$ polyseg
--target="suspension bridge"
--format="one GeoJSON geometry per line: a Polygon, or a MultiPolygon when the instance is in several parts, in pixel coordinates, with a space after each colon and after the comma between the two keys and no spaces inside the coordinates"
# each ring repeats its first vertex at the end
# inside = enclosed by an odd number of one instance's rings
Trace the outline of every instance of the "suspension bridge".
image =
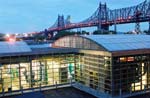
{"type": "Polygon", "coordinates": [[[114,25],[114,30],[116,31],[118,23],[119,24],[135,23],[136,24],[135,27],[135,31],[138,33],[140,33],[140,22],[149,22],[149,32],[150,30],[150,0],[145,0],[145,1],[137,5],[129,7],[117,9],[114,9],[112,10],[107,7],[106,3],[104,4],[100,3],[99,6],[95,12],[88,18],[80,22],[76,23],[72,23],[70,20],[70,16],[66,17],[68,18],[66,20],[63,15],[58,15],[58,17],[55,23],[50,27],[48,29],[49,32],[52,32],[65,30],[79,28],[90,27],[94,26],[98,27],[98,30],[102,32],[104,30],[109,30],[109,27],[113,25],[114,25]]]}

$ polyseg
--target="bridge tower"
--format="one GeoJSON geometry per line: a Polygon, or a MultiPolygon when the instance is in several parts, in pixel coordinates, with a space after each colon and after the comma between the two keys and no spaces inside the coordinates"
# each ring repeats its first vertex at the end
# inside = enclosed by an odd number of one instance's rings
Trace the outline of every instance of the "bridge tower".
{"type": "Polygon", "coordinates": [[[140,27],[140,23],[138,22],[136,22],[135,27],[135,32],[138,34],[142,33],[141,32],[140,27]]]}
{"type": "Polygon", "coordinates": [[[62,16],[58,15],[58,22],[57,20],[58,24],[57,22],[57,27],[64,27],[65,26],[65,22],[63,14],[62,16]]]}
{"type": "Polygon", "coordinates": [[[109,28],[110,27],[106,25],[102,25],[102,22],[107,22],[107,16],[108,18],[107,11],[107,6],[105,2],[105,4],[101,4],[100,2],[98,10],[98,31],[102,33],[106,30],[106,32],[109,28]]]}
{"type": "Polygon", "coordinates": [[[139,23],[140,16],[143,14],[141,12],[137,10],[135,13],[136,24],[135,25],[135,31],[138,35],[139,34],[141,33],[140,26],[140,21],[139,23]]]}
{"type": "Polygon", "coordinates": [[[70,24],[71,22],[71,17],[72,16],[68,15],[65,21],[65,24],[70,24]]]}

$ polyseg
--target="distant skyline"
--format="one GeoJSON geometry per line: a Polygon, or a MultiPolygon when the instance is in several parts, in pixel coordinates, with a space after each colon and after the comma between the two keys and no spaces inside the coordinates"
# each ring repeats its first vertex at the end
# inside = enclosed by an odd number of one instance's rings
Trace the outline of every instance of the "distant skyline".
{"type": "MultiPolygon", "coordinates": [[[[98,8],[99,2],[104,3],[106,2],[108,7],[112,9],[116,9],[136,5],[144,1],[145,0],[0,0],[0,33],[25,33],[37,31],[41,31],[49,27],[54,24],[57,18],[58,14],[62,15],[62,14],[66,17],[68,16],[66,15],[71,15],[71,21],[75,23],[78,22],[82,21],[87,18],[91,16],[96,10],[98,8]]],[[[134,30],[135,24],[129,24],[127,25],[122,25],[118,26],[118,31],[127,31],[134,30]]],[[[141,25],[142,27],[142,29],[148,29],[148,23],[145,23],[141,25]]]]}

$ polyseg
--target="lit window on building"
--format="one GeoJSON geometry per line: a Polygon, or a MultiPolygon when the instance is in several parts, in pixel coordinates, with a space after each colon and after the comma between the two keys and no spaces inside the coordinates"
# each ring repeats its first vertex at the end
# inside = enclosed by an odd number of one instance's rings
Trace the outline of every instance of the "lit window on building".
{"type": "Polygon", "coordinates": [[[126,62],[127,61],[125,57],[120,57],[120,62],[126,62]]]}
{"type": "Polygon", "coordinates": [[[127,57],[127,61],[129,62],[134,61],[134,57],[127,57]]]}

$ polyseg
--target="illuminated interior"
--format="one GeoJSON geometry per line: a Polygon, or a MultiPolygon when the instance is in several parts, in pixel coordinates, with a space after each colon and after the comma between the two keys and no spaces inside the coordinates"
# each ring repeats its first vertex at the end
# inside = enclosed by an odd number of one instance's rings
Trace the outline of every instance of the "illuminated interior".
{"type": "Polygon", "coordinates": [[[54,42],[53,47],[74,48],[79,49],[82,54],[79,58],[78,62],[76,62],[75,71],[75,81],[83,86],[88,87],[93,89],[102,93],[106,93],[112,96],[116,96],[129,94],[129,95],[145,91],[148,91],[150,87],[150,51],[149,53],[150,46],[149,44],[150,40],[150,36],[144,35],[126,35],[128,36],[120,35],[91,35],[87,36],[68,36],[61,38],[54,42]],[[147,49],[146,51],[144,50],[147,49]]]}
{"type": "Polygon", "coordinates": [[[9,64],[1,64],[0,69],[0,91],[4,90],[4,92],[13,91],[24,89],[34,88],[42,86],[42,87],[47,86],[49,86],[59,84],[69,83],[70,79],[74,77],[74,55],[68,54],[69,55],[64,55],[46,56],[36,57],[36,58],[29,61],[28,60],[29,57],[17,57],[9,59],[3,58],[0,59],[4,61],[2,63],[6,60],[9,60],[10,63],[9,64]],[[17,60],[17,59],[23,62],[15,61],[16,60],[17,60]],[[23,60],[20,60],[21,59],[23,60]]]}
{"type": "Polygon", "coordinates": [[[118,57],[114,57],[114,64],[113,68],[114,74],[113,72],[114,80],[114,95],[116,95],[120,94],[120,90],[122,94],[131,93],[137,92],[144,91],[148,90],[150,86],[150,66],[149,68],[150,60],[150,56],[148,55],[133,55],[135,56],[118,57]]]}
{"type": "MultiPolygon", "coordinates": [[[[15,44],[15,48],[12,48],[12,51],[3,51],[2,53],[10,53],[14,55],[14,50],[20,54],[19,56],[4,56],[0,57],[0,91],[1,93],[5,92],[21,90],[32,89],[42,87],[61,85],[69,83],[73,80],[75,86],[81,90],[88,92],[92,91],[93,94],[101,93],[110,95],[111,96],[130,95],[139,94],[150,90],[150,55],[149,48],[150,37],[142,35],[143,36],[121,36],[123,35],[107,36],[103,35],[93,36],[91,35],[87,37],[83,36],[69,36],[61,38],[56,41],[52,44],[53,48],[45,49],[42,50],[38,49],[33,50],[28,47],[25,43],[21,42],[20,50],[16,51],[19,45],[15,44]],[[21,55],[25,52],[28,52],[29,54],[25,54],[26,56],[21,55]],[[146,48],[146,51],[142,48],[146,48]]],[[[5,43],[1,43],[5,46],[11,47],[11,45],[5,43]]],[[[6,50],[6,48],[2,49],[6,50]]]]}
{"type": "Polygon", "coordinates": [[[97,90],[101,92],[107,92],[111,93],[111,73],[110,75],[111,69],[111,57],[107,56],[94,55],[90,54],[85,54],[80,56],[80,60],[76,65],[75,75],[76,77],[75,76],[76,81],[89,87],[93,89],[97,90]]]}

